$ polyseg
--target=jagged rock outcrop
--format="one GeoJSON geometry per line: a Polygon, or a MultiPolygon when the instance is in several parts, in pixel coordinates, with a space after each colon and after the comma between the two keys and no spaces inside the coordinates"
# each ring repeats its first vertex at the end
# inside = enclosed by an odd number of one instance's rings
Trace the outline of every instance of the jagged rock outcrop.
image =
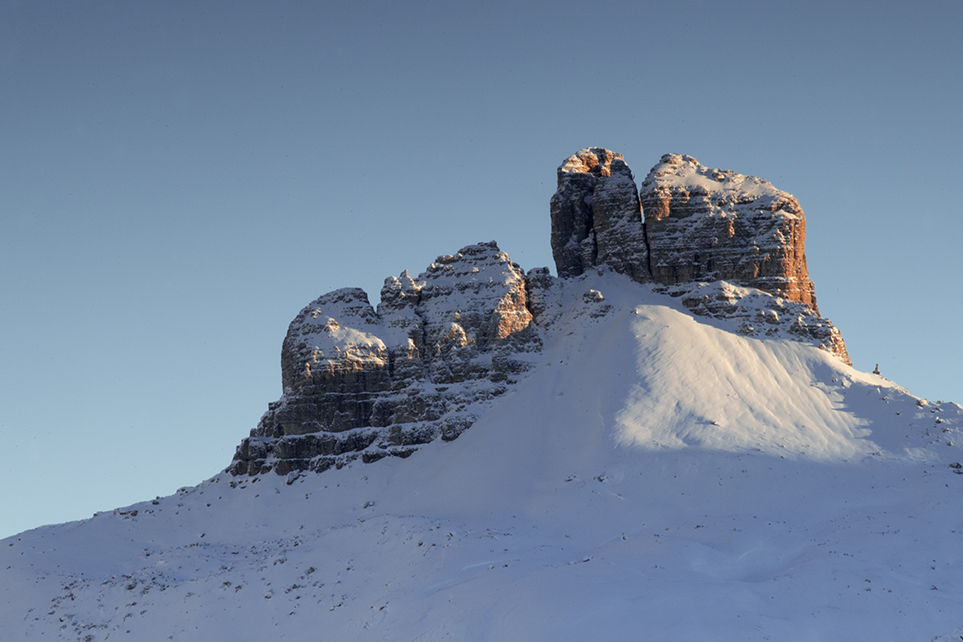
{"type": "MultiPolygon", "coordinates": [[[[303,309],[291,323],[281,349],[283,396],[270,406],[250,436],[242,441],[228,470],[233,474],[290,473],[305,470],[321,471],[359,459],[369,462],[388,456],[404,457],[435,438],[454,439],[472,424],[489,401],[503,394],[530,369],[531,355],[541,349],[542,335],[561,315],[561,285],[590,271],[612,270],[677,299],[694,314],[722,320],[734,331],[750,336],[792,339],[817,344],[850,363],[840,332],[819,315],[804,256],[805,221],[797,200],[761,179],[704,167],[689,156],[665,155],[638,189],[623,156],[598,147],[578,151],[558,168],[558,189],[551,200],[552,248],[560,280],[541,267],[525,274],[493,242],[467,246],[454,255],[441,256],[415,279],[406,271],[385,281],[377,311],[361,289],[347,288],[325,294],[303,309]]],[[[581,308],[570,319],[592,319],[612,312],[600,291],[590,289],[580,294],[581,308]]]]}
{"type": "MultiPolygon", "coordinates": [[[[271,404],[255,430],[239,446],[229,472],[255,474],[272,470],[280,474],[307,469],[320,471],[359,458],[371,462],[388,455],[407,456],[416,446],[440,437],[452,440],[473,422],[479,405],[505,392],[529,366],[524,355],[540,349],[540,339],[532,324],[525,274],[493,242],[467,246],[454,255],[441,256],[415,279],[406,272],[386,280],[376,312],[362,289],[350,288],[329,292],[307,306],[292,321],[282,346],[283,398],[271,404]]],[[[533,291],[545,290],[547,271],[532,271],[533,291]]]]}
{"type": "Polygon", "coordinates": [[[689,155],[665,154],[638,189],[622,155],[600,148],[588,148],[571,155],[558,169],[558,188],[551,200],[553,257],[560,277],[576,276],[593,267],[607,266],[642,283],[654,282],[669,285],[723,280],[759,289],[818,310],[804,255],[805,219],[797,199],[762,179],[705,167],[689,155]]]}
{"type": "Polygon", "coordinates": [[[666,153],[641,184],[640,194],[648,240],[652,277],[656,282],[668,285],[693,282],[726,281],[759,289],[817,310],[813,284],[809,277],[804,251],[805,219],[798,201],[791,195],[777,189],[766,180],[725,170],[706,168],[690,156],[666,153]]]}
{"type": "Polygon", "coordinates": [[[656,283],[656,290],[676,296],[695,314],[739,321],[738,331],[748,335],[783,336],[818,344],[850,364],[841,333],[819,314],[804,254],[805,218],[797,199],[760,178],[705,167],[688,155],[665,154],[642,183],[637,200],[632,197],[636,186],[622,155],[598,147],[577,151],[558,168],[558,188],[551,200],[553,257],[560,277],[576,276],[590,269],[610,268],[643,283],[656,283]]]}
{"type": "Polygon", "coordinates": [[[785,299],[755,288],[741,287],[727,281],[682,283],[674,286],[658,286],[656,290],[677,298],[693,314],[727,321],[730,325],[735,322],[734,331],[745,336],[764,338],[781,338],[813,344],[832,353],[845,364],[852,365],[840,331],[828,320],[820,316],[812,307],[785,299]]]}
{"type": "Polygon", "coordinates": [[[621,155],[602,148],[582,149],[567,159],[558,169],[558,189],[551,199],[552,236],[551,242],[558,275],[563,278],[576,276],[595,266],[605,265],[642,283],[650,281],[649,257],[638,192],[633,176],[621,155]]]}

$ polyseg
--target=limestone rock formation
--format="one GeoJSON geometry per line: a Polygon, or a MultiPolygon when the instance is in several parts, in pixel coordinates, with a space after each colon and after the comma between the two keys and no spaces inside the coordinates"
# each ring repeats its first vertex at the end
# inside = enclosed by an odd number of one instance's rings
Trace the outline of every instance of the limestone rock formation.
{"type": "Polygon", "coordinates": [[[558,169],[558,188],[551,200],[552,238],[553,257],[560,277],[576,276],[595,266],[605,265],[642,283],[650,281],[648,250],[637,188],[632,174],[621,155],[602,148],[582,149],[567,159],[558,169]]]}
{"type": "Polygon", "coordinates": [[[600,148],[589,148],[570,156],[558,169],[558,189],[551,199],[553,255],[560,278],[576,276],[590,269],[610,268],[643,283],[655,283],[657,290],[680,298],[694,314],[739,321],[737,331],[750,335],[785,336],[821,345],[846,363],[850,363],[840,332],[819,314],[804,252],[805,218],[797,199],[760,178],[705,167],[689,155],[665,154],[642,183],[638,199],[634,199],[635,183],[622,155],[600,148]]]}
{"type": "Polygon", "coordinates": [[[637,195],[632,173],[621,155],[599,147],[580,150],[558,167],[558,188],[551,200],[553,254],[560,277],[576,276],[593,267],[607,266],[642,283],[653,282],[669,285],[723,280],[762,290],[818,310],[804,255],[805,218],[797,200],[764,180],[726,170],[708,169],[689,156],[667,153],[649,173],[637,195]]]}
{"type": "Polygon", "coordinates": [[[489,401],[507,392],[531,367],[533,353],[541,350],[543,333],[555,327],[567,299],[565,327],[587,331],[593,320],[613,311],[600,291],[585,287],[586,272],[615,271],[677,300],[694,314],[711,318],[744,335],[812,342],[850,363],[840,332],[818,313],[804,255],[805,220],[796,199],[761,179],[704,167],[689,156],[665,155],[644,180],[640,194],[623,156],[599,147],[577,151],[558,168],[558,188],[551,200],[552,249],[560,279],[542,267],[525,274],[493,242],[467,246],[454,255],[441,256],[416,278],[406,272],[385,281],[377,311],[361,289],[349,288],[327,293],[304,308],[290,325],[281,350],[283,397],[270,405],[251,435],[242,441],[228,470],[234,474],[293,473],[304,470],[322,471],[358,459],[369,462],[388,456],[407,457],[414,449],[437,438],[454,439],[473,423],[489,401]]]}
{"type": "MultiPolygon", "coordinates": [[[[283,397],[271,405],[252,434],[240,444],[229,470],[235,474],[275,471],[280,474],[306,469],[323,470],[359,458],[371,462],[388,455],[407,456],[417,446],[439,437],[453,439],[472,423],[480,405],[505,392],[529,366],[525,354],[540,349],[540,339],[531,322],[525,275],[494,242],[467,246],[454,255],[441,256],[415,279],[406,272],[386,280],[376,312],[361,289],[349,288],[327,293],[304,308],[291,323],[281,349],[283,397]]],[[[548,277],[547,272],[534,272],[535,289],[548,277]]]]}
{"type": "Polygon", "coordinates": [[[765,180],[724,170],[706,168],[690,155],[666,154],[650,172],[641,185],[640,197],[644,213],[653,280],[668,285],[693,282],[726,281],[756,288],[810,307],[818,313],[813,284],[809,277],[804,251],[805,219],[798,201],[788,193],[778,190],[765,180]]]}

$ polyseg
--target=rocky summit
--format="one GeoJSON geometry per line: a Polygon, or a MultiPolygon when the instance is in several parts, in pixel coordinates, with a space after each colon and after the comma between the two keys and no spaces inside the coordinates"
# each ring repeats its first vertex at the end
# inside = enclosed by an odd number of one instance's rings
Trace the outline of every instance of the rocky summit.
{"type": "Polygon", "coordinates": [[[654,166],[637,191],[632,174],[621,155],[599,147],[577,151],[558,168],[558,188],[551,200],[553,257],[560,277],[576,276],[593,267],[605,265],[640,282],[669,285],[723,280],[755,288],[816,309],[814,286],[809,278],[804,251],[806,220],[796,198],[775,188],[767,181],[726,170],[706,168],[689,155],[667,154],[654,166]]]}
{"type": "Polygon", "coordinates": [[[632,173],[621,155],[602,148],[588,148],[571,155],[558,169],[558,188],[551,200],[553,257],[560,277],[576,276],[592,268],[609,268],[642,283],[654,283],[657,290],[680,298],[694,314],[740,320],[739,332],[751,336],[772,336],[778,326],[802,340],[813,341],[831,351],[847,364],[851,363],[839,330],[820,316],[805,257],[805,217],[797,199],[762,179],[725,170],[706,168],[690,155],[667,154],[652,168],[636,194],[632,173]]]}
{"type": "MultiPolygon", "coordinates": [[[[322,471],[360,459],[368,463],[388,456],[407,457],[419,446],[437,439],[453,440],[469,427],[493,400],[508,392],[531,368],[531,356],[541,350],[543,334],[552,330],[562,289],[591,273],[616,272],[678,301],[692,314],[712,318],[744,336],[786,338],[818,345],[850,364],[840,331],[819,314],[804,255],[805,218],[796,199],[761,179],[704,167],[690,156],[669,154],[662,157],[638,188],[622,155],[597,147],[572,154],[557,170],[558,187],[551,199],[551,242],[558,278],[542,267],[525,272],[492,242],[467,246],[455,254],[440,256],[417,278],[406,271],[385,281],[377,311],[361,289],[347,288],[325,294],[302,309],[289,326],[281,354],[283,393],[239,446],[228,471],[236,475],[273,472],[294,478],[303,470],[322,471]]],[[[584,287],[578,294],[589,318],[607,313],[610,307],[599,290],[584,287]]]]}
{"type": "Polygon", "coordinates": [[[669,285],[693,282],[723,280],[760,289],[793,302],[801,303],[816,310],[814,287],[809,277],[804,251],[805,233],[805,218],[799,203],[792,195],[777,189],[764,179],[738,174],[732,171],[706,168],[689,155],[666,154],[642,182],[640,198],[645,215],[645,225],[648,237],[652,280],[669,285]]]}

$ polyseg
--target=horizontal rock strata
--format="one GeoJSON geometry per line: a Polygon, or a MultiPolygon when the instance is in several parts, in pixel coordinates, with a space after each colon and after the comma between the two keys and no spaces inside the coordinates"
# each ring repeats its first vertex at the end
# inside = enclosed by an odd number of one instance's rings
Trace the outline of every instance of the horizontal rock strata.
{"type": "Polygon", "coordinates": [[[790,194],[776,189],[768,181],[730,171],[706,168],[688,155],[666,154],[650,172],[641,186],[640,195],[648,238],[652,277],[655,282],[670,285],[681,283],[723,280],[759,289],[816,309],[814,286],[809,277],[804,251],[805,233],[805,218],[797,200],[790,194]]]}
{"type": "MultiPolygon", "coordinates": [[[[525,275],[494,242],[467,246],[454,255],[441,256],[415,279],[406,272],[386,280],[377,312],[361,289],[349,288],[327,293],[304,308],[291,323],[281,349],[283,397],[271,405],[252,434],[238,448],[229,472],[255,474],[272,470],[281,474],[304,469],[322,470],[360,458],[368,462],[390,455],[406,457],[417,446],[438,438],[453,439],[474,421],[478,405],[504,393],[529,366],[524,354],[541,349],[540,339],[533,327],[525,275]]],[[[534,271],[533,290],[545,289],[547,272],[534,271]]]]}
{"type": "Polygon", "coordinates": [[[635,183],[622,155],[600,148],[589,148],[570,156],[558,169],[558,187],[551,200],[553,257],[560,277],[576,276],[590,269],[612,269],[642,283],[653,283],[674,296],[698,292],[699,304],[690,306],[693,312],[720,318],[743,318],[747,310],[767,309],[777,325],[792,329],[792,336],[821,345],[847,363],[851,363],[841,336],[829,321],[819,316],[813,284],[809,277],[805,254],[805,217],[797,199],[762,179],[703,166],[689,155],[666,154],[650,171],[635,198],[635,183]],[[705,302],[706,292],[702,286],[711,282],[743,287],[722,287],[705,302]],[[747,287],[769,294],[769,298],[754,295],[744,306],[733,302],[748,295],[747,287]]]}

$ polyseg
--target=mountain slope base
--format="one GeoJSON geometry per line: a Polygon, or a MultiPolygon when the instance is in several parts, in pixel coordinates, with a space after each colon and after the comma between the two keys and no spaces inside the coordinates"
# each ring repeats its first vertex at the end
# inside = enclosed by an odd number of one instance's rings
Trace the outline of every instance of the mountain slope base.
{"type": "Polygon", "coordinates": [[[295,477],[219,475],[191,489],[79,522],[36,529],[0,542],[0,620],[9,639],[122,640],[298,639],[485,640],[586,640],[932,639],[963,626],[963,580],[958,571],[958,552],[963,539],[963,475],[958,475],[963,408],[921,400],[881,377],[858,372],[808,344],[737,336],[722,323],[692,316],[674,300],[616,275],[592,275],[568,281],[554,302],[558,312],[532,372],[455,441],[429,443],[406,460],[390,459],[295,477]],[[601,292],[605,307],[586,303],[587,291],[601,292]]]}

